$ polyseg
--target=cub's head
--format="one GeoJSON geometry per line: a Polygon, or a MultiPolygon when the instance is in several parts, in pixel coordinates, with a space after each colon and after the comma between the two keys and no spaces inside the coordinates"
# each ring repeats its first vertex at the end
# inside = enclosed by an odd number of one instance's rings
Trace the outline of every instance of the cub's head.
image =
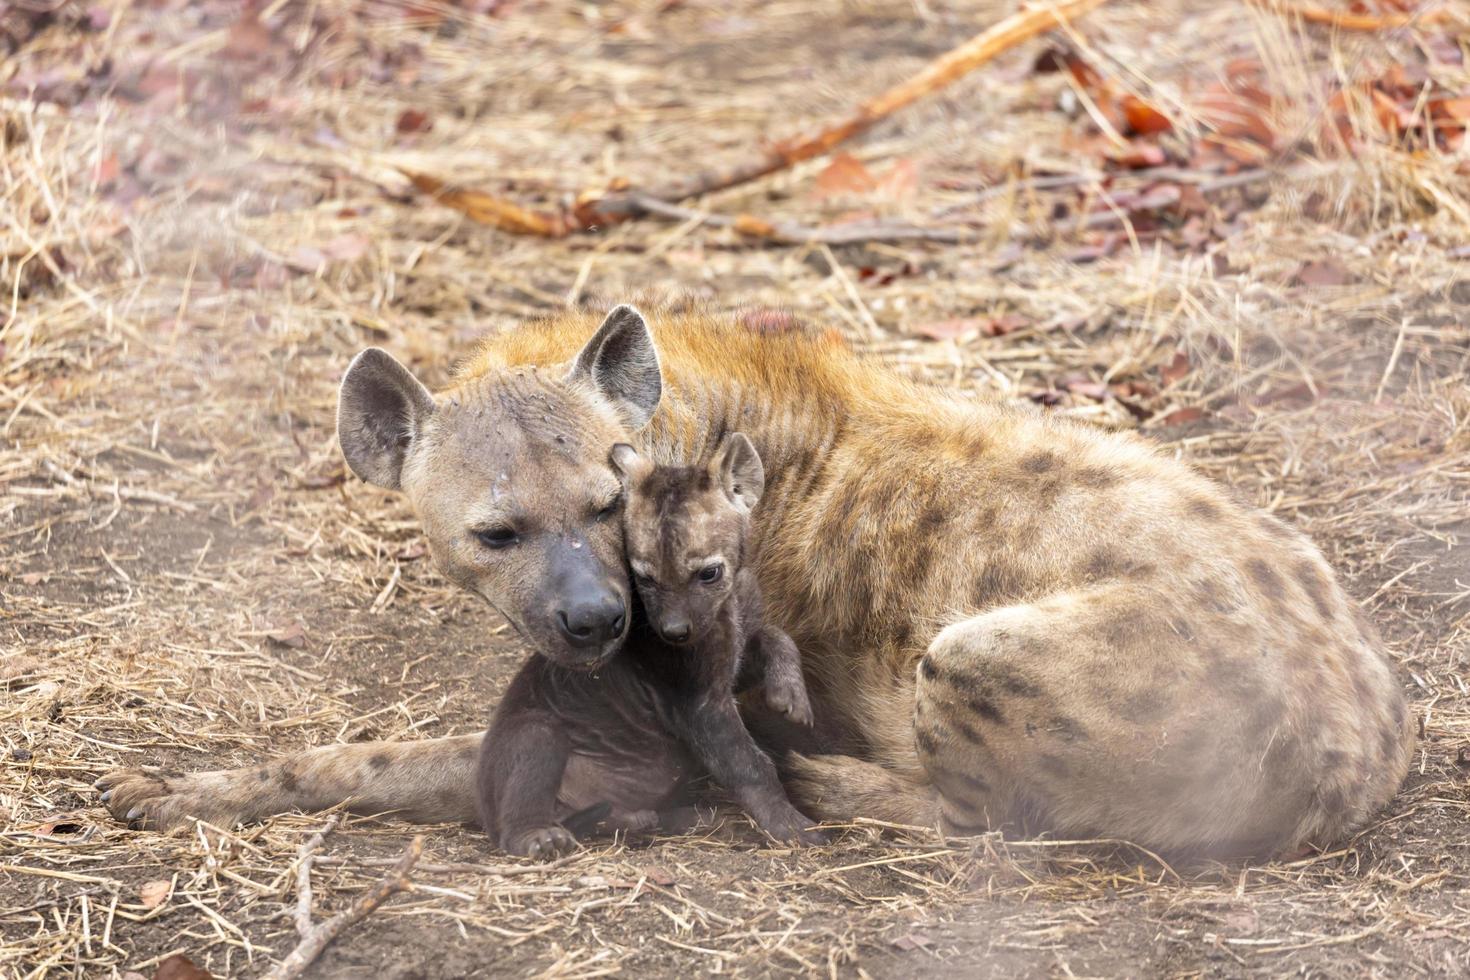
{"type": "Polygon", "coordinates": [[[638,310],[622,305],[614,309],[570,365],[552,369],[526,366],[493,371],[436,397],[385,351],[368,348],[353,360],[340,386],[338,436],[350,469],[372,484],[405,492],[421,520],[436,564],[446,577],[483,597],[507,618],[539,653],[564,666],[591,670],[613,656],[627,632],[631,596],[623,556],[620,481],[608,466],[609,449],[649,421],[662,391],[658,360],[647,325],[638,310]]]}
{"type": "Polygon", "coordinates": [[[627,554],[648,618],[663,641],[677,645],[710,632],[745,558],[751,514],[765,488],[762,462],[749,440],[740,432],[728,436],[707,466],[687,467],[655,466],[628,444],[614,445],[610,458],[626,489],[623,520],[627,554]]]}

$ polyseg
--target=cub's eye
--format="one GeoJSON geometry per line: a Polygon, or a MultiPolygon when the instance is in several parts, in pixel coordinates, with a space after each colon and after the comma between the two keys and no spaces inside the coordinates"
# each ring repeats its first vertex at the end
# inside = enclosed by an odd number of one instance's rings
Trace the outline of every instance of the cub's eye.
{"type": "Polygon", "coordinates": [[[595,516],[597,520],[602,521],[610,519],[618,514],[621,508],[623,501],[622,495],[619,495],[614,497],[598,510],[595,516]]]}
{"type": "Polygon", "coordinates": [[[724,567],[722,563],[717,562],[706,566],[700,570],[697,574],[699,581],[706,584],[712,584],[719,581],[723,577],[724,567]]]}
{"type": "Polygon", "coordinates": [[[515,545],[518,541],[518,536],[512,528],[505,526],[498,526],[477,531],[476,535],[480,542],[491,549],[503,549],[515,545]]]}
{"type": "Polygon", "coordinates": [[[638,586],[645,587],[653,585],[654,581],[652,577],[635,571],[633,575],[635,582],[638,586]]]}

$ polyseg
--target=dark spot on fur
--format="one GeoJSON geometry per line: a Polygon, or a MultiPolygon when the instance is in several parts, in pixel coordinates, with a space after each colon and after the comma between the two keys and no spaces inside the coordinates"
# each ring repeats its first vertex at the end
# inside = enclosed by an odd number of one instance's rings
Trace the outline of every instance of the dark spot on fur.
{"type": "Polygon", "coordinates": [[[1191,497],[1185,507],[1189,513],[1204,520],[1212,521],[1217,520],[1221,517],[1222,513],[1219,507],[1215,502],[1204,497],[1191,497]]]}
{"type": "Polygon", "coordinates": [[[265,768],[261,768],[256,771],[256,776],[258,781],[263,783],[268,782],[270,778],[268,770],[265,768]]]}
{"type": "Polygon", "coordinates": [[[1038,474],[1048,472],[1057,465],[1058,459],[1056,455],[1049,451],[1044,450],[1032,454],[1024,458],[1021,462],[1022,469],[1029,473],[1038,474]]]}
{"type": "Polygon", "coordinates": [[[1328,599],[1328,587],[1316,566],[1311,561],[1303,561],[1297,567],[1298,581],[1324,621],[1331,622],[1334,618],[1334,611],[1328,599]]]}
{"type": "Polygon", "coordinates": [[[297,775],[288,765],[283,765],[279,767],[277,774],[279,783],[282,788],[288,792],[293,792],[297,790],[298,786],[297,775]]]}
{"type": "Polygon", "coordinates": [[[941,790],[947,794],[957,790],[962,793],[967,792],[974,794],[987,794],[990,790],[990,786],[985,780],[970,774],[958,772],[943,766],[931,766],[929,770],[936,783],[940,785],[941,790]]]}
{"type": "Polygon", "coordinates": [[[1271,742],[1273,753],[1282,743],[1284,734],[1278,730],[1285,713],[1285,703],[1275,696],[1256,697],[1248,706],[1245,721],[1246,730],[1256,734],[1271,742]]]}
{"type": "Polygon", "coordinates": [[[1066,742],[1087,741],[1090,737],[1083,726],[1075,720],[1064,716],[1054,716],[1046,724],[1046,730],[1066,742]]]}
{"type": "Polygon", "coordinates": [[[1380,748],[1383,759],[1387,762],[1395,758],[1400,744],[1400,731],[1385,726],[1380,732],[1380,748]]]}
{"type": "Polygon", "coordinates": [[[1323,752],[1321,763],[1323,770],[1329,773],[1346,766],[1349,760],[1347,752],[1335,749],[1330,749],[1323,752]]]}
{"type": "Polygon", "coordinates": [[[1105,466],[1085,466],[1076,471],[1075,480],[1078,485],[1095,490],[1101,490],[1111,488],[1120,482],[1121,476],[1117,471],[1105,466]]]}
{"type": "Polygon", "coordinates": [[[997,704],[989,697],[982,693],[972,693],[966,697],[965,703],[970,710],[981,718],[996,724],[1003,722],[1003,716],[997,704]]]}
{"type": "Polygon", "coordinates": [[[984,743],[984,739],[978,731],[967,722],[961,719],[950,719],[950,723],[955,732],[963,738],[973,744],[979,745],[984,743]]]}
{"type": "Polygon", "coordinates": [[[1060,778],[1070,778],[1072,774],[1070,765],[1063,757],[1050,753],[1043,753],[1038,760],[1041,769],[1050,775],[1060,778]]]}
{"type": "Polygon", "coordinates": [[[1323,809],[1333,814],[1339,814],[1347,810],[1349,805],[1347,794],[1341,785],[1335,784],[1325,789],[1318,787],[1318,798],[1323,809]]]}
{"type": "Polygon", "coordinates": [[[1127,720],[1139,724],[1149,724],[1157,721],[1167,715],[1173,707],[1173,702],[1166,689],[1159,688],[1137,692],[1124,698],[1118,706],[1118,713],[1127,720]]]}
{"type": "Polygon", "coordinates": [[[975,584],[973,595],[974,604],[981,609],[990,608],[1001,605],[1019,598],[1021,591],[1019,579],[1013,567],[998,561],[992,561],[982,570],[975,584]]]}
{"type": "Polygon", "coordinates": [[[926,729],[918,729],[916,732],[916,744],[921,753],[932,756],[938,753],[940,746],[938,740],[932,732],[926,729]]]}
{"type": "Polygon", "coordinates": [[[1281,599],[1283,591],[1283,583],[1281,578],[1275,570],[1264,560],[1260,558],[1254,558],[1248,562],[1247,569],[1252,579],[1266,596],[1273,599],[1281,599]]]}
{"type": "Polygon", "coordinates": [[[932,501],[925,509],[919,520],[919,531],[924,532],[936,532],[947,524],[949,516],[945,509],[932,501]]]}
{"type": "Polygon", "coordinates": [[[1192,626],[1188,621],[1181,618],[1175,618],[1170,621],[1169,625],[1172,631],[1182,639],[1187,642],[1192,642],[1195,638],[1195,632],[1192,626]]]}
{"type": "Polygon", "coordinates": [[[1290,539],[1294,536],[1291,528],[1276,518],[1262,514],[1259,522],[1262,529],[1271,536],[1280,540],[1290,539]]]}
{"type": "Polygon", "coordinates": [[[937,667],[929,656],[922,657],[919,665],[921,675],[928,681],[937,681],[940,673],[937,667]]]}
{"type": "Polygon", "coordinates": [[[390,758],[384,753],[377,753],[369,758],[369,764],[371,768],[377,771],[381,771],[387,768],[390,764],[390,758]]]}
{"type": "Polygon", "coordinates": [[[1239,607],[1228,598],[1222,584],[1212,579],[1203,579],[1195,583],[1195,594],[1201,603],[1213,611],[1225,614],[1233,613],[1239,607]]]}
{"type": "Polygon", "coordinates": [[[1003,692],[1020,697],[1033,698],[1043,695],[1042,689],[1034,682],[1010,666],[998,663],[988,663],[980,673],[982,677],[998,686],[1003,692]]]}

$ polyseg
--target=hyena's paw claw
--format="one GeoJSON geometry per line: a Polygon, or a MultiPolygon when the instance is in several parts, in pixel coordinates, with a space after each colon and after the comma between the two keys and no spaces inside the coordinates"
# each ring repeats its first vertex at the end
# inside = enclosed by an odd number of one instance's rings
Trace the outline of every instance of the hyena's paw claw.
{"type": "Polygon", "coordinates": [[[512,836],[505,844],[505,850],[512,854],[537,860],[548,861],[573,851],[577,846],[577,841],[573,835],[560,826],[549,826],[521,832],[512,836]]]}

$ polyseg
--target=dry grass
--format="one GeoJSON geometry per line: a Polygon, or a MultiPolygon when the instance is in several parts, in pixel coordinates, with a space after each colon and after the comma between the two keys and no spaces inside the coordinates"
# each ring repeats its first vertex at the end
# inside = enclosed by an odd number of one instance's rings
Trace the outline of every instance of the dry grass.
{"type": "MultiPolygon", "coordinates": [[[[1239,215],[1202,250],[1142,230],[1102,261],[1075,264],[1077,209],[1100,175],[1060,76],[1029,73],[1037,42],[881,126],[852,150],[877,173],[915,159],[922,177],[912,196],[824,200],[811,194],[820,161],[700,204],[817,225],[852,210],[978,229],[977,245],[751,246],[727,230],[646,221],[560,242],[506,236],[412,197],[395,166],[426,170],[535,203],[619,176],[649,180],[743,159],[760,140],[804,130],[908,73],[999,15],[999,3],[515,4],[499,15],[357,0],[275,4],[281,46],[254,55],[230,4],[117,5],[103,29],[52,28],[0,67],[0,286],[0,815],[0,976],[147,974],[174,950],[222,975],[258,975],[294,945],[298,850],[327,819],[313,815],[171,837],[125,831],[98,808],[89,782],[118,763],[204,768],[332,740],[418,737],[476,730],[522,654],[499,621],[436,578],[401,502],[346,478],[332,435],[334,381],[354,350],[381,343],[439,379],[475,335],[588,295],[682,289],[720,305],[775,304],[836,325],[901,370],[969,392],[999,388],[1107,426],[1137,427],[1312,534],[1386,629],[1425,731],[1419,761],[1398,800],[1374,827],[1330,853],[1290,864],[1170,870],[1125,845],[936,840],[929,832],[857,824],[829,849],[799,853],[764,846],[737,813],[695,839],[601,845],[545,868],[509,861],[455,827],[431,832],[414,885],[326,952],[319,975],[871,974],[1463,974],[1470,966],[1470,759],[1470,317],[1470,155],[1396,149],[1361,111],[1358,153],[1319,144],[1320,78],[1352,78],[1410,54],[1423,32],[1334,36],[1241,4],[1112,2],[1077,26],[1076,40],[1122,84],[1178,112],[1187,139],[1191,83],[1254,51],[1279,84],[1278,124],[1303,141],[1267,178],[1210,198],[1239,215]],[[922,324],[1011,314],[1021,326],[1006,335],[922,340],[922,324]],[[1347,271],[1342,286],[1295,285],[1300,263],[1329,256],[1347,271]],[[404,109],[427,113],[431,132],[397,133],[404,109]],[[1134,394],[1097,399],[1087,385],[1132,383],[1134,394]],[[1183,349],[1192,370],[1162,375],[1183,349]]],[[[315,915],[339,911],[389,870],[409,831],[390,820],[348,820],[326,837],[312,862],[315,915]]],[[[1434,70],[1441,85],[1470,92],[1464,66],[1434,70]]]]}

